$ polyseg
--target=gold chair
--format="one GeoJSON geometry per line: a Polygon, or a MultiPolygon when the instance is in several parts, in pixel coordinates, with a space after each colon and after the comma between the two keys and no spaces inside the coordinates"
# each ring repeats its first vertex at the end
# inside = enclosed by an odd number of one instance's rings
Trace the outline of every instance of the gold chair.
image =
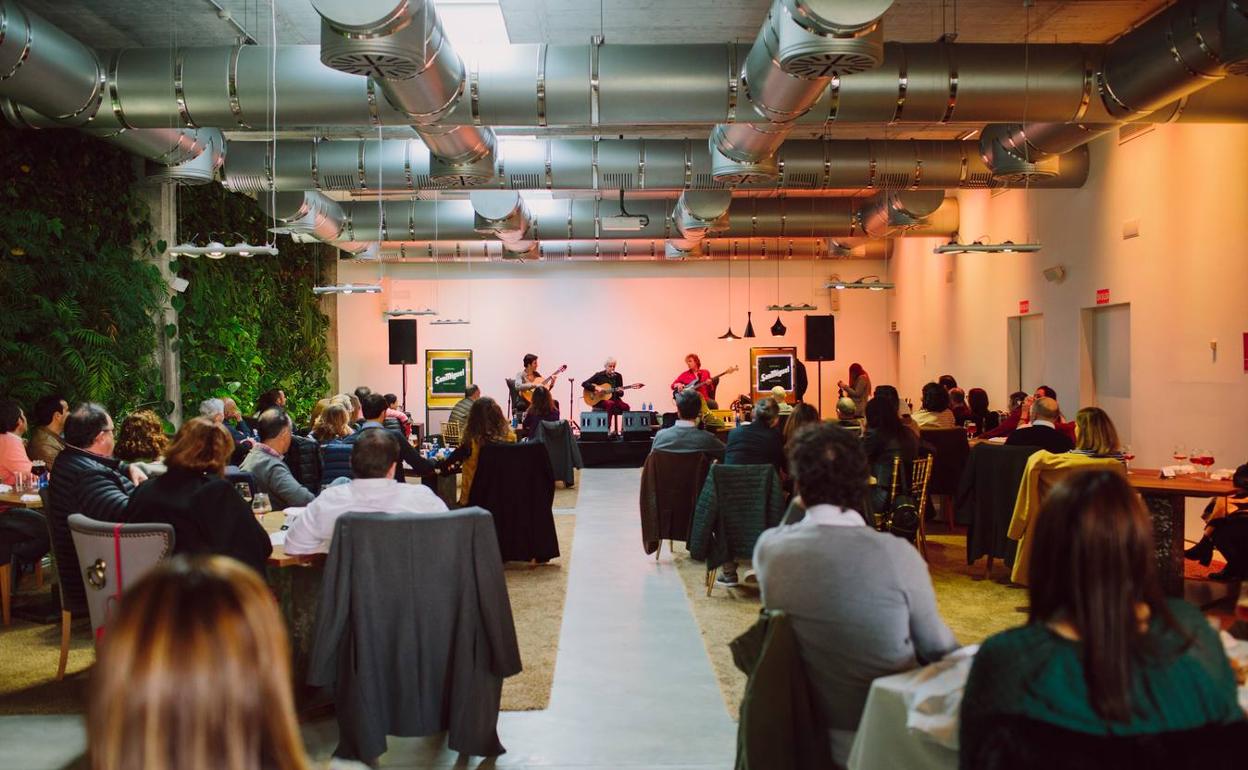
{"type": "Polygon", "coordinates": [[[442,428],[442,437],[446,446],[454,448],[459,446],[462,436],[462,427],[459,421],[453,420],[445,422],[442,428]]]}
{"type": "Polygon", "coordinates": [[[911,494],[914,499],[918,514],[918,533],[916,542],[923,558],[927,561],[925,522],[928,493],[928,485],[932,464],[931,455],[913,460],[911,480],[911,494]]]}

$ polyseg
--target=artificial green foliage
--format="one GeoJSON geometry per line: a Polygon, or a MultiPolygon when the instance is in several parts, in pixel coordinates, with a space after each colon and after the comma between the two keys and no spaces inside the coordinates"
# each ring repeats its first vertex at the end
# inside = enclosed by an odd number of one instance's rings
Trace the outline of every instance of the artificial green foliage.
{"type": "MultiPolygon", "coordinates": [[[[174,264],[179,275],[189,281],[188,290],[174,301],[179,314],[183,401],[187,415],[194,415],[202,398],[232,394],[245,414],[251,411],[259,394],[271,387],[281,387],[287,395],[288,408],[299,423],[306,419],[316,401],[329,393],[328,319],[320,311],[318,298],[312,293],[323,260],[333,260],[336,252],[319,244],[297,244],[282,238],[279,257],[179,258],[174,264]]],[[[252,198],[228,192],[216,184],[182,189],[178,192],[179,236],[183,241],[197,237],[202,245],[210,236],[229,244],[241,238],[258,245],[271,240],[265,233],[270,222],[252,198]]]]}
{"type": "Polygon", "coordinates": [[[29,409],[38,396],[58,391],[71,401],[101,401],[116,414],[126,413],[142,403],[168,413],[154,354],[158,333],[154,319],[167,297],[158,269],[150,260],[156,253],[147,206],[134,188],[134,158],[106,144],[73,131],[19,131],[0,124],[0,397],[15,398],[29,409]]]}

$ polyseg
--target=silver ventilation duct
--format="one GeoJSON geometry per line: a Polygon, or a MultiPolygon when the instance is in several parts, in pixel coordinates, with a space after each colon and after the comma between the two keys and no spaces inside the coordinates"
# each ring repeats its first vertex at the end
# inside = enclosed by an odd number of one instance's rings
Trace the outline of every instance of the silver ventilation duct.
{"type": "MultiPolygon", "coordinates": [[[[862,228],[862,212],[875,206],[873,199],[808,198],[734,198],[728,211],[729,223],[716,237],[741,239],[762,238],[842,238],[865,237],[869,234],[862,228]]],[[[340,205],[343,218],[338,232],[322,240],[356,243],[378,240],[384,241],[479,240],[476,213],[470,200],[422,201],[387,201],[380,206],[372,202],[347,202],[340,205]]],[[[540,241],[586,240],[602,238],[601,216],[615,214],[615,202],[587,199],[537,200],[525,202],[532,218],[529,238],[540,241]]],[[[645,240],[676,240],[682,236],[669,215],[677,202],[673,199],[628,200],[630,214],[648,217],[648,223],[628,237],[645,240]]],[[[904,235],[947,236],[958,230],[957,199],[947,197],[925,222],[905,230],[904,235]]],[[[298,194],[286,193],[277,196],[289,202],[279,206],[278,218],[289,222],[294,204],[306,205],[309,200],[323,200],[338,206],[319,193],[298,194]]]]}
{"type": "Polygon", "coordinates": [[[461,186],[473,186],[489,181],[493,171],[494,134],[491,129],[465,126],[439,125],[466,94],[465,66],[449,44],[431,0],[313,0],[313,6],[322,18],[321,61],[339,71],[373,78],[390,105],[407,115],[435,158],[433,178],[461,186]]]}
{"type": "Polygon", "coordinates": [[[911,229],[928,224],[928,218],[940,208],[944,201],[943,192],[926,190],[924,191],[887,191],[877,196],[859,212],[861,228],[871,238],[886,238],[899,235],[911,229]]]}
{"type": "Polygon", "coordinates": [[[981,153],[996,177],[1013,179],[1048,176],[1055,172],[1049,167],[1052,156],[1072,150],[1115,128],[1122,121],[1130,121],[1159,110],[1221,79],[1248,62],[1248,5],[1239,0],[1182,0],[1166,8],[1107,47],[1096,78],[1098,101],[1109,120],[993,125],[986,128],[981,136],[981,153]]]}
{"type": "MultiPolygon", "coordinates": [[[[296,237],[305,236],[314,240],[328,242],[350,239],[340,239],[346,219],[343,209],[338,203],[318,192],[278,193],[271,198],[262,196],[258,201],[262,210],[281,224],[278,230],[296,237]]],[[[373,234],[378,233],[378,229],[374,227],[373,234]]],[[[359,244],[360,249],[367,244],[359,244]]],[[[347,244],[340,244],[343,249],[347,244]]]]}
{"type": "MultiPolygon", "coordinates": [[[[735,44],[692,45],[510,46],[468,72],[468,81],[475,84],[439,122],[440,126],[491,125],[578,130],[667,126],[695,128],[722,123],[767,123],[765,116],[739,105],[738,65],[749,49],[735,44]]],[[[411,124],[411,118],[380,97],[375,82],[322,65],[319,46],[280,46],[276,52],[262,46],[126,49],[113,54],[103,69],[109,106],[96,112],[94,101],[73,120],[114,128],[220,127],[225,130],[265,130],[271,119],[272,54],[276,54],[279,129],[322,128],[337,130],[411,124]]],[[[793,122],[814,128],[829,123],[1009,122],[1024,114],[1036,122],[1114,122],[1093,93],[1100,46],[1031,45],[1026,56],[1021,45],[885,43],[884,61],[877,69],[833,80],[810,111],[793,122]]],[[[1190,122],[1242,122],[1248,119],[1245,85],[1227,80],[1159,110],[1160,119],[1190,122]]],[[[15,78],[0,79],[0,97],[8,97],[5,113],[14,124],[41,127],[64,126],[24,101],[32,87],[27,83],[14,91],[15,78]]],[[[0,61],[11,61],[13,42],[8,36],[0,44],[0,61]]],[[[28,72],[44,72],[48,64],[37,59],[20,66],[28,72]]],[[[74,97],[42,106],[59,115],[74,97]]],[[[34,45],[26,53],[37,58],[52,45],[34,45]]],[[[48,74],[31,77],[46,88],[48,74]]]]}
{"type": "Polygon", "coordinates": [[[148,160],[147,167],[147,178],[165,182],[192,185],[211,183],[223,163],[226,144],[223,134],[217,129],[127,129],[93,128],[88,126],[81,131],[115,144],[123,149],[148,160]]]}
{"type": "MultiPolygon", "coordinates": [[[[500,142],[494,184],[503,189],[599,190],[614,189],[668,190],[724,188],[711,175],[711,157],[705,142],[678,140],[555,139],[547,140],[504,139],[500,142]]],[[[776,155],[779,177],[764,184],[742,185],[740,189],[776,189],[788,191],[848,189],[933,189],[1000,187],[982,160],[977,142],[901,140],[794,140],[785,143],[776,155]]],[[[279,140],[275,168],[270,143],[231,141],[223,175],[226,188],[248,193],[313,189],[352,192],[376,191],[383,180],[386,188],[414,192],[432,187],[430,153],[419,140],[352,140],[314,141],[279,140]]],[[[1077,188],[1085,183],[1090,165],[1086,147],[1054,159],[1058,175],[1036,183],[1036,187],[1077,188]]]]}
{"type": "Polygon", "coordinates": [[[727,191],[685,191],[679,196],[671,215],[672,222],[679,236],[670,241],[669,246],[680,254],[689,254],[698,250],[701,242],[714,232],[721,232],[727,230],[729,225],[729,209],[732,203],[731,193],[727,191]]]}
{"type": "Polygon", "coordinates": [[[883,57],[883,35],[880,19],[892,4],[892,0],[773,0],[764,24],[748,54],[740,75],[742,93],[753,111],[768,119],[766,124],[735,123],[717,125],[709,140],[715,180],[732,185],[778,177],[775,154],[793,127],[793,121],[810,111],[833,78],[878,67],[883,57]]]}
{"type": "Polygon", "coordinates": [[[474,213],[474,229],[478,234],[496,236],[503,245],[504,255],[513,258],[533,256],[536,244],[529,236],[532,225],[532,217],[524,201],[517,192],[496,190],[473,190],[469,196],[474,213]]]}
{"type": "MultiPolygon", "coordinates": [[[[829,259],[846,258],[843,243],[825,238],[782,239],[778,238],[746,239],[710,238],[702,241],[696,251],[686,253],[671,250],[671,242],[658,239],[590,239],[570,241],[545,241],[537,243],[532,256],[545,261],[603,261],[687,259],[725,260],[740,257],[762,260],[775,259],[829,259]]],[[[385,261],[398,260],[415,262],[450,261],[483,261],[512,259],[506,253],[501,243],[493,241],[388,241],[380,244],[379,256],[385,261]]],[[[883,259],[886,249],[884,241],[866,241],[851,247],[849,259],[883,259]]]]}

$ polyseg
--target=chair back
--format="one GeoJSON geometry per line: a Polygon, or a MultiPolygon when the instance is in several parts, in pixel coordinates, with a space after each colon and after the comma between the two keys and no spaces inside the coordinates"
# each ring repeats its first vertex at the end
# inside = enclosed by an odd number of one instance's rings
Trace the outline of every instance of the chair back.
{"type": "Polygon", "coordinates": [[[728,559],[751,559],[756,541],[765,529],[778,525],[785,512],[785,504],[780,480],[775,467],[769,464],[729,465],[716,463],[712,465],[699,496],[690,531],[690,551],[695,559],[707,558],[709,569],[728,559]]]}
{"type": "Polygon", "coordinates": [[[661,540],[688,541],[694,513],[699,495],[711,465],[711,458],[704,452],[671,452],[656,450],[647,456],[642,472],[640,503],[643,546],[647,554],[655,552],[661,540]]]}
{"type": "Polygon", "coordinates": [[[86,591],[87,603],[93,632],[97,637],[117,607],[117,603],[126,587],[133,584],[160,561],[173,553],[174,531],[172,525],[159,523],[119,524],[97,521],[78,513],[68,516],[68,524],[78,556],[78,565],[86,591]]]}
{"type": "Polygon", "coordinates": [[[64,572],[61,568],[61,561],[58,557],[58,550],[56,546],[56,536],[51,519],[50,498],[48,488],[44,487],[39,490],[44,518],[48,533],[51,546],[49,552],[52,570],[57,576],[56,584],[59,603],[63,610],[73,611],[73,607],[67,605],[66,586],[73,584],[70,580],[82,584],[75,565],[67,567],[64,572]]]}
{"type": "Polygon", "coordinates": [[[553,516],[554,476],[546,446],[535,443],[498,443],[486,442],[479,447],[478,463],[469,492],[468,503],[488,510],[492,515],[503,559],[516,561],[547,560],[559,556],[558,545],[553,516]]]}
{"type": "Polygon", "coordinates": [[[254,474],[236,469],[231,471],[228,467],[223,477],[232,485],[241,484],[246,484],[251,495],[254,496],[256,491],[256,483],[254,474]]]}
{"type": "Polygon", "coordinates": [[[442,427],[442,438],[444,443],[449,447],[458,447],[462,438],[462,424],[457,420],[448,420],[442,427]]]}
{"type": "Polygon", "coordinates": [[[527,408],[527,403],[521,397],[519,392],[516,387],[516,381],[512,378],[505,378],[505,382],[508,388],[509,412],[513,417],[524,412],[527,408]]]}
{"type": "Polygon", "coordinates": [[[922,428],[921,433],[921,441],[930,445],[933,453],[933,460],[929,482],[929,493],[933,495],[955,495],[968,459],[970,450],[965,428],[922,428]]]}
{"type": "Polygon", "coordinates": [[[575,442],[570,423],[566,421],[543,421],[537,423],[531,440],[546,447],[555,479],[570,485],[575,483],[575,469],[583,467],[579,446],[575,442]]]}
{"type": "Polygon", "coordinates": [[[910,482],[910,490],[921,518],[925,516],[927,499],[929,492],[929,486],[933,464],[933,458],[930,454],[913,460],[910,482]]]}

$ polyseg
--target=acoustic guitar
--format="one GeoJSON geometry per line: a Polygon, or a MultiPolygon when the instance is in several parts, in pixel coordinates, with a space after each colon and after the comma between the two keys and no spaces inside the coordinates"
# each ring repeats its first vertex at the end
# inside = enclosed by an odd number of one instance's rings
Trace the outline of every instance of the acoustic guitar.
{"type": "MultiPolygon", "coordinates": [[[[696,379],[685,386],[678,385],[673,388],[673,396],[685,390],[695,390],[707,383],[699,379],[696,379]]],[[[714,382],[727,375],[739,371],[739,365],[733,365],[724,371],[709,378],[708,382],[714,382]]]]}
{"type": "Polygon", "coordinates": [[[588,406],[593,407],[599,403],[609,400],[614,397],[622,395],[624,390],[644,388],[644,383],[636,383],[623,386],[619,388],[612,388],[611,385],[605,383],[592,389],[584,389],[584,401],[588,406]]]}
{"type": "MultiPolygon", "coordinates": [[[[538,384],[551,390],[558,375],[567,370],[568,366],[563,364],[549,376],[541,380],[538,384]]],[[[527,402],[531,404],[535,388],[522,391],[519,391],[520,396],[527,402]]]]}

